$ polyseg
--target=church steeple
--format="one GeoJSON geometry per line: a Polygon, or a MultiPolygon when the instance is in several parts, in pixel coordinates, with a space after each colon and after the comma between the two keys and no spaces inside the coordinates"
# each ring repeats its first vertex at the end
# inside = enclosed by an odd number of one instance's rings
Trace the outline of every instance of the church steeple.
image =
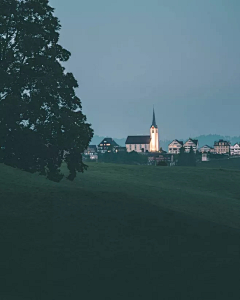
{"type": "Polygon", "coordinates": [[[155,112],[153,107],[153,115],[152,124],[150,128],[150,152],[158,152],[159,150],[159,143],[158,128],[156,123],[155,112]]]}
{"type": "Polygon", "coordinates": [[[151,128],[153,125],[153,127],[157,128],[155,116],[155,112],[153,107],[153,118],[151,128]]]}

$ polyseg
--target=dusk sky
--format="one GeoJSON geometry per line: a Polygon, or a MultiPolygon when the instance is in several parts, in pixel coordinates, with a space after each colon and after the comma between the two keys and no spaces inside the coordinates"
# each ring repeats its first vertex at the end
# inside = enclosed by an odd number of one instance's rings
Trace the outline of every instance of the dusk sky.
{"type": "Polygon", "coordinates": [[[56,9],[55,13],[59,18],[62,26],[60,43],[73,54],[67,65],[67,70],[73,72],[79,84],[77,94],[82,100],[83,110],[97,135],[124,138],[130,135],[149,134],[154,104],[160,139],[186,138],[204,134],[240,135],[240,0],[123,0],[119,1],[107,0],[90,0],[86,1],[74,0],[50,0],[50,4],[56,9]]]}

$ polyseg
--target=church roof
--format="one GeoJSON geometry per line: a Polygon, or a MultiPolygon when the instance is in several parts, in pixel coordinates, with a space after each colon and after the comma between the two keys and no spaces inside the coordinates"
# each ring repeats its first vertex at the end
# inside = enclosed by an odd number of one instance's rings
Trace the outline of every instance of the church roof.
{"type": "Polygon", "coordinates": [[[156,129],[157,128],[155,116],[155,112],[153,107],[153,114],[152,127],[153,125],[156,129]]]}
{"type": "Polygon", "coordinates": [[[149,134],[148,136],[142,136],[138,135],[140,136],[128,136],[126,141],[125,144],[150,144],[150,138],[149,134]]]}

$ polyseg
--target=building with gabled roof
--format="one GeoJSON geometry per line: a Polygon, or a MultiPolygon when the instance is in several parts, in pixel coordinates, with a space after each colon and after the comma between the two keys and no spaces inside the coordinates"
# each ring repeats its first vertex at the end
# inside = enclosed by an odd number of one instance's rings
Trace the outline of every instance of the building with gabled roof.
{"type": "Polygon", "coordinates": [[[204,153],[214,153],[214,148],[208,145],[206,145],[202,146],[199,150],[199,152],[204,153]]]}
{"type": "Polygon", "coordinates": [[[219,141],[215,141],[214,144],[214,149],[216,154],[229,154],[230,152],[230,142],[222,140],[221,138],[219,141]]]}
{"type": "Polygon", "coordinates": [[[150,135],[148,136],[142,136],[138,135],[140,136],[128,136],[126,142],[125,141],[127,152],[135,151],[138,152],[149,152],[150,150],[150,135]]]}
{"type": "Polygon", "coordinates": [[[135,151],[138,152],[158,152],[159,150],[159,143],[158,128],[156,124],[155,112],[153,108],[153,115],[152,124],[150,128],[150,135],[144,135],[128,136],[125,143],[126,145],[127,152],[135,151]]]}
{"type": "Polygon", "coordinates": [[[183,147],[185,148],[185,152],[188,153],[190,152],[191,147],[192,147],[194,152],[196,153],[198,148],[198,140],[189,138],[184,144],[183,147]]]}
{"type": "Polygon", "coordinates": [[[102,153],[109,152],[116,152],[116,149],[120,146],[111,138],[104,138],[98,146],[98,152],[102,153]]]}
{"type": "Polygon", "coordinates": [[[180,152],[180,150],[183,146],[183,141],[180,141],[176,139],[172,141],[168,146],[168,153],[173,154],[179,154],[180,152]]]}
{"type": "Polygon", "coordinates": [[[232,146],[230,146],[230,151],[231,155],[240,155],[240,143],[236,143],[232,146]]]}
{"type": "Polygon", "coordinates": [[[89,155],[90,154],[97,153],[97,146],[95,145],[89,145],[85,151],[84,150],[84,154],[89,155]]]}
{"type": "Polygon", "coordinates": [[[95,145],[89,145],[85,151],[84,152],[84,156],[90,158],[92,160],[96,160],[98,159],[97,146],[95,145]]]}

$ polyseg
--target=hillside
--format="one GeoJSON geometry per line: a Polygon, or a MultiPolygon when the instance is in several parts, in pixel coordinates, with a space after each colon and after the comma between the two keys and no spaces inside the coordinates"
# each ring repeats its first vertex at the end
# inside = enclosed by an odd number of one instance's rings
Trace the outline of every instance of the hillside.
{"type": "Polygon", "coordinates": [[[209,168],[229,169],[230,169],[240,170],[240,158],[238,157],[231,157],[228,159],[218,159],[214,160],[214,159],[207,162],[201,162],[199,165],[200,167],[209,168]]]}
{"type": "Polygon", "coordinates": [[[80,175],[75,182],[63,181],[59,184],[50,182],[39,176],[25,173],[0,164],[0,171],[2,250],[2,261],[0,267],[3,271],[1,280],[6,283],[1,292],[2,299],[75,299],[95,299],[99,297],[107,299],[183,299],[239,299],[238,283],[240,276],[240,190],[239,185],[240,171],[228,169],[210,168],[173,168],[100,164],[89,164],[89,171],[80,175]]]}

